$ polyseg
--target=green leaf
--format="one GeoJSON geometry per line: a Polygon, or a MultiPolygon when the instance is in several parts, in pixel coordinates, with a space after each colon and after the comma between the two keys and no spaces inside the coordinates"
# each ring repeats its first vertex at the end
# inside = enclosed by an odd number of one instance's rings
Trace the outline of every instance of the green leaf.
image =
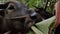
{"type": "Polygon", "coordinates": [[[30,34],[35,34],[34,31],[30,30],[29,33],[30,34]]]}
{"type": "Polygon", "coordinates": [[[54,16],[50,18],[41,22],[36,24],[37,28],[45,34],[48,34],[50,24],[53,23],[54,19],[55,21],[55,16],[54,16]]]}
{"type": "Polygon", "coordinates": [[[42,32],[34,26],[32,26],[31,29],[37,34],[43,34],[43,32],[42,32]]]}
{"type": "MultiPolygon", "coordinates": [[[[55,21],[55,16],[52,17],[43,21],[36,24],[34,24],[38,27],[32,26],[31,28],[35,33],[36,34],[48,34],[50,24],[53,23],[54,19],[55,21]]],[[[31,32],[30,34],[32,34],[31,32]]]]}

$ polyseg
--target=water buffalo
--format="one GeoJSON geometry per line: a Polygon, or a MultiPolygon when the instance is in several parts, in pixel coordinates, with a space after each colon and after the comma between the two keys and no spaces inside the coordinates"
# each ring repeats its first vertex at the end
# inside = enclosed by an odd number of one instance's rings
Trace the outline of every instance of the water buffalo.
{"type": "Polygon", "coordinates": [[[29,10],[27,7],[20,2],[14,1],[16,2],[12,1],[8,1],[10,2],[6,2],[3,6],[5,7],[0,8],[4,10],[0,10],[0,13],[3,13],[1,14],[0,15],[2,16],[1,19],[0,24],[1,22],[0,26],[1,24],[0,29],[0,34],[2,34],[6,32],[10,31],[10,34],[18,34],[19,31],[21,34],[27,34],[27,32],[28,32],[30,27],[34,24],[36,23],[34,22],[37,22],[41,20],[40,16],[39,15],[39,14],[34,11],[29,10]],[[4,12],[2,12],[2,11],[3,11],[4,12]]]}

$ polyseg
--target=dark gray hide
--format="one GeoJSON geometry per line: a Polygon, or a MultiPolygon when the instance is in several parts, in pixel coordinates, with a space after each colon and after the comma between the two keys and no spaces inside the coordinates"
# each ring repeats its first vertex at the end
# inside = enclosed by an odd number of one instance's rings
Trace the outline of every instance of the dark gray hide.
{"type": "MultiPolygon", "coordinates": [[[[0,24],[1,26],[0,26],[0,34],[2,34],[9,31],[11,31],[11,33],[10,34],[17,34],[18,32],[21,32],[21,34],[26,34],[28,32],[29,28],[31,26],[31,24],[34,24],[33,21],[29,16],[32,15],[34,13],[34,11],[29,10],[26,6],[24,6],[22,3],[19,2],[12,2],[12,1],[10,1],[6,3],[4,5],[6,7],[2,13],[4,16],[2,16],[2,18],[0,18],[1,20],[0,22],[1,24],[0,24]],[[10,3],[11,3],[10,7],[7,8],[7,4],[9,6],[10,3]],[[12,9],[13,6],[13,9],[12,9]],[[29,25],[30,22],[30,25],[29,25]],[[7,9],[6,9],[7,8],[7,9]]],[[[33,15],[34,16],[34,15],[33,15]]]]}

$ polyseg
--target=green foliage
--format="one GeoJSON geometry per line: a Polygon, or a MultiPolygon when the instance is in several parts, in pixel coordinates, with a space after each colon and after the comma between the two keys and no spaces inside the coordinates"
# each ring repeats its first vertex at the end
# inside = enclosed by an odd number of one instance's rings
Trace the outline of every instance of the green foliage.
{"type": "Polygon", "coordinates": [[[35,34],[34,31],[30,30],[29,33],[30,34],[35,34]]]}
{"type": "MultiPolygon", "coordinates": [[[[49,28],[52,22],[53,23],[55,19],[55,16],[52,17],[46,20],[44,20],[41,22],[35,24],[36,26],[37,27],[33,26],[31,28],[35,33],[36,34],[48,34],[49,28]]],[[[31,34],[32,34],[32,33],[31,32],[31,34]]]]}
{"type": "Polygon", "coordinates": [[[0,0],[0,3],[4,2],[2,1],[4,0],[0,0]]]}
{"type": "Polygon", "coordinates": [[[33,5],[39,7],[43,7],[44,1],[42,0],[30,0],[28,4],[29,7],[33,8],[33,5]]]}
{"type": "Polygon", "coordinates": [[[51,24],[49,27],[50,28],[54,27],[55,23],[55,21],[52,23],[51,24]]]}
{"type": "MultiPolygon", "coordinates": [[[[19,0],[21,1],[29,8],[33,8],[34,9],[33,5],[34,6],[39,7],[43,7],[44,8],[46,4],[46,0],[19,0]]],[[[49,2],[51,3],[47,5],[49,5],[46,10],[46,11],[50,13],[54,11],[54,5],[56,1],[57,0],[50,0],[49,2]],[[53,6],[53,7],[52,8],[52,6],[53,6]]]]}

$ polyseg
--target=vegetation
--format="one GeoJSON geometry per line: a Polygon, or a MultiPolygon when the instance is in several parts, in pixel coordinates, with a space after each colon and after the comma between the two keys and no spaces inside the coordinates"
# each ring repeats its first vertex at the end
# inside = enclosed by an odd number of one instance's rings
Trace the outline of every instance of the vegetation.
{"type": "MultiPolygon", "coordinates": [[[[52,17],[48,19],[44,20],[40,22],[35,24],[36,25],[31,27],[32,30],[30,30],[29,34],[48,34],[49,31],[49,27],[52,27],[53,26],[53,24],[51,25],[51,23],[53,23],[55,19],[55,16],[52,17]],[[51,25],[51,26],[50,25],[51,25]]],[[[45,5],[46,5],[46,0],[18,0],[18,1],[21,1],[24,5],[26,5],[29,9],[33,9],[34,10],[35,8],[34,6],[39,7],[40,8],[43,7],[44,9],[45,5]]],[[[56,3],[56,0],[50,0],[47,6],[48,6],[46,10],[47,12],[54,14],[54,12],[55,10],[54,10],[54,5],[56,3]]],[[[2,2],[3,0],[0,0],[2,2]]]]}
{"type": "MultiPolygon", "coordinates": [[[[22,3],[23,3],[30,8],[33,8],[34,10],[34,6],[39,7],[43,7],[44,8],[46,4],[46,1],[48,0],[21,0],[22,3]]],[[[57,1],[55,0],[50,0],[48,4],[47,11],[49,12],[53,12],[55,10],[53,10],[55,2],[57,1]]],[[[20,1],[20,0],[19,0],[19,1],[20,1]]]]}
{"type": "MultiPolygon", "coordinates": [[[[43,20],[43,21],[36,24],[35,23],[36,27],[34,26],[31,27],[32,31],[30,30],[29,34],[48,34],[49,30],[49,28],[52,28],[54,23],[55,17],[56,16],[52,17],[46,20],[43,20]]],[[[46,0],[22,0],[22,4],[23,2],[28,8],[35,9],[34,5],[35,6],[40,8],[43,7],[44,8],[46,4],[46,0]]],[[[48,4],[48,6],[46,10],[47,12],[55,14],[54,13],[55,9],[54,11],[54,5],[56,2],[56,0],[50,0],[48,4]]]]}

